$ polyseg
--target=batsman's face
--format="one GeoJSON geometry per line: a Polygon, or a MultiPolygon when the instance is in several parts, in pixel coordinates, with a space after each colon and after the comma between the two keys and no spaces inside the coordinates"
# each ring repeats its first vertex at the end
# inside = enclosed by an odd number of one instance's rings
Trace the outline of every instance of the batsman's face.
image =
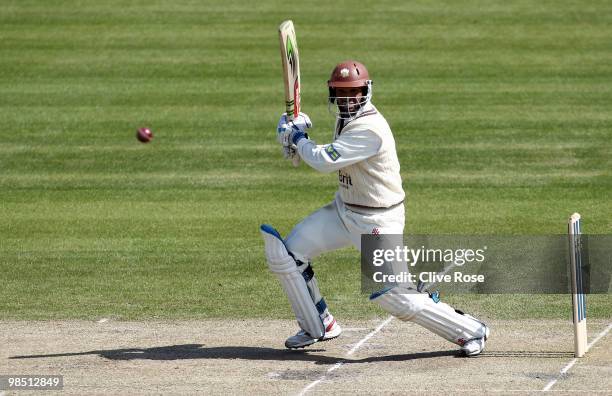
{"type": "Polygon", "coordinates": [[[339,110],[341,114],[351,114],[355,112],[359,109],[359,105],[363,97],[363,93],[361,88],[355,87],[357,88],[336,88],[337,103],[339,110]]]}

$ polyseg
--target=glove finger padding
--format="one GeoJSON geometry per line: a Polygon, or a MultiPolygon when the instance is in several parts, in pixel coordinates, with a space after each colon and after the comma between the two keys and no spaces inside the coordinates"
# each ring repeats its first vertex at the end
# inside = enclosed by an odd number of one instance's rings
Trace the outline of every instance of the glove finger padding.
{"type": "Polygon", "coordinates": [[[283,158],[287,159],[291,159],[294,166],[299,166],[300,158],[297,152],[297,148],[293,142],[293,138],[296,133],[308,137],[306,130],[312,127],[312,123],[308,115],[304,113],[300,113],[292,122],[288,120],[286,113],[283,113],[280,118],[277,127],[277,142],[282,145],[283,158]]]}
{"type": "Polygon", "coordinates": [[[308,129],[312,127],[312,123],[309,117],[306,113],[299,113],[299,116],[294,119],[294,120],[290,122],[298,129],[302,131],[306,131],[308,129]]]}
{"type": "Polygon", "coordinates": [[[281,145],[285,147],[291,145],[290,139],[293,129],[291,125],[292,124],[282,124],[278,127],[277,132],[277,140],[281,145]]]}
{"type": "Polygon", "coordinates": [[[280,117],[277,128],[277,130],[280,129],[280,128],[282,124],[286,124],[290,121],[287,118],[287,117],[286,113],[283,113],[280,117]]]}

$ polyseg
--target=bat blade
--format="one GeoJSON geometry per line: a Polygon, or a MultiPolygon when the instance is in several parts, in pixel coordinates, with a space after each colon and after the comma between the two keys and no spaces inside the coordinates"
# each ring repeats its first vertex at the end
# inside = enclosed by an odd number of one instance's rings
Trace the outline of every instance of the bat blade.
{"type": "MultiPolygon", "coordinates": [[[[282,61],[285,99],[287,118],[291,120],[295,119],[299,114],[301,106],[300,85],[300,77],[299,54],[294,26],[292,20],[285,20],[279,27],[279,37],[281,57],[282,61]]],[[[296,154],[293,159],[293,166],[299,166],[300,156],[296,154]]]]}
{"type": "Polygon", "coordinates": [[[286,110],[289,119],[292,120],[299,115],[301,102],[300,91],[300,77],[299,54],[294,26],[292,20],[286,20],[279,27],[279,35],[280,49],[283,68],[283,75],[285,96],[286,110]]]}

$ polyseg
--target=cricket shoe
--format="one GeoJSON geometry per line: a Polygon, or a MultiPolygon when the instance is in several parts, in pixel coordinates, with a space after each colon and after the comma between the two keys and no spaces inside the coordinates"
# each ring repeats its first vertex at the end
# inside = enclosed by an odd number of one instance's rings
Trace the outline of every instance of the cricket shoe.
{"type": "MultiPolygon", "coordinates": [[[[485,324],[481,322],[484,327],[484,336],[480,338],[473,339],[467,342],[463,345],[461,349],[465,356],[470,357],[476,356],[480,354],[484,350],[486,341],[488,339],[490,332],[489,328],[485,324]]],[[[470,315],[465,315],[470,317],[470,315]]]]}
{"type": "Polygon", "coordinates": [[[303,330],[298,331],[296,334],[288,338],[285,342],[285,346],[290,349],[296,349],[303,348],[307,346],[311,345],[317,342],[326,341],[336,338],[341,334],[342,330],[340,326],[333,318],[330,323],[326,327],[324,336],[318,339],[311,337],[308,333],[303,330]]]}

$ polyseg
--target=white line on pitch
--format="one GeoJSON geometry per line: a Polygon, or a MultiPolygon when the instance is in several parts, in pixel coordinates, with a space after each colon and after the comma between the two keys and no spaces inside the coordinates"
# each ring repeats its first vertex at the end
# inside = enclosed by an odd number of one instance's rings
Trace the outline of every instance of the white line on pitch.
{"type": "Polygon", "coordinates": [[[587,345],[586,349],[587,353],[589,349],[597,342],[609,332],[612,328],[612,323],[611,323],[593,340],[587,345]]]}
{"type": "MultiPolygon", "coordinates": [[[[541,391],[549,391],[558,381],[560,379],[574,366],[578,359],[574,358],[564,367],[562,368],[560,372],[555,379],[551,380],[541,391]]],[[[608,333],[612,328],[612,324],[609,324],[606,328],[595,337],[587,346],[585,353],[596,343],[608,333]]]]}
{"type": "Polygon", "coordinates": [[[393,316],[389,316],[385,321],[380,324],[377,328],[368,334],[356,344],[353,347],[347,354],[347,357],[351,355],[359,349],[365,342],[371,338],[377,333],[393,319],[393,316]]]}
{"type": "MultiPolygon", "coordinates": [[[[377,327],[358,342],[347,352],[346,357],[350,356],[357,351],[360,347],[377,333],[393,319],[393,316],[389,316],[387,319],[377,326],[377,327]]],[[[345,362],[347,361],[343,360],[338,362],[328,369],[325,374],[318,379],[312,382],[303,389],[299,394],[299,396],[303,396],[309,391],[325,379],[328,374],[336,370],[342,366],[345,362]]]]}

